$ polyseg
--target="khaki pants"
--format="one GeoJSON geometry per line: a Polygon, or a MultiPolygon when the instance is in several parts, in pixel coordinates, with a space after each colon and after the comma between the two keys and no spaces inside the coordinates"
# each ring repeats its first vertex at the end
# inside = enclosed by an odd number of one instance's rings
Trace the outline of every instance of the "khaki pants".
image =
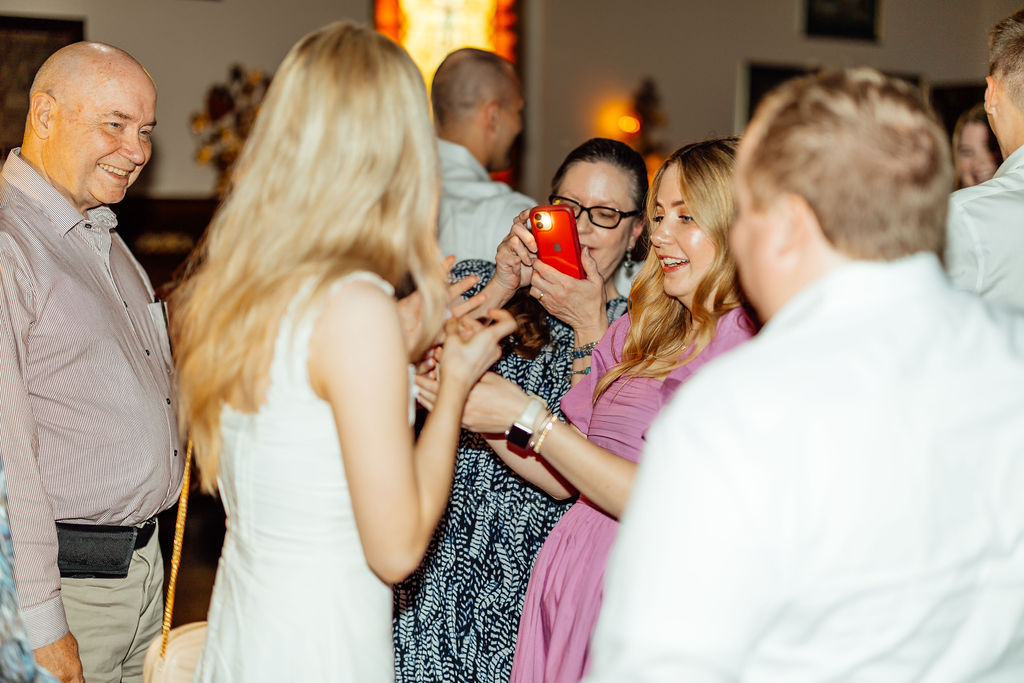
{"type": "Polygon", "coordinates": [[[70,630],[77,640],[86,683],[141,683],[145,653],[149,644],[160,633],[163,604],[163,563],[156,532],[146,546],[134,552],[127,577],[120,579],[61,579],[62,598],[70,630]]]}

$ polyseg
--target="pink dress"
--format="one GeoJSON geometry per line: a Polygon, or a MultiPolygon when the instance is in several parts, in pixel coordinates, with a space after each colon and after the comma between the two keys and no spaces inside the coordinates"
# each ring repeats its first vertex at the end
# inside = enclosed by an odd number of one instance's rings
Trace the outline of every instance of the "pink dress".
{"type": "MultiPolygon", "coordinates": [[[[588,669],[589,643],[602,602],[605,565],[619,525],[617,521],[582,495],[551,531],[534,564],[520,621],[511,678],[514,683],[564,683],[580,681],[588,669]]],[[[619,361],[630,323],[628,313],[613,323],[594,351],[591,372],[565,395],[560,404],[565,416],[595,444],[631,461],[638,462],[650,423],[676,390],[705,363],[753,336],[754,326],[742,309],[734,309],[719,319],[715,337],[696,359],[670,373],[664,380],[619,377],[593,404],[593,393],[599,379],[619,361]]]]}

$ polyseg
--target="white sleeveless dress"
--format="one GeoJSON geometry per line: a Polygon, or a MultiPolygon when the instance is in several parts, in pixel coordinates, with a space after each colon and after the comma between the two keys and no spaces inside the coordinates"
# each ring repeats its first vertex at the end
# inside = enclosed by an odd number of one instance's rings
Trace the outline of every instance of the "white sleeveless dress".
{"type": "MultiPolygon", "coordinates": [[[[370,571],[360,545],[333,416],[329,404],[315,395],[308,378],[309,342],[321,309],[311,310],[295,322],[296,303],[308,296],[309,288],[304,288],[282,323],[275,346],[266,401],[255,414],[243,414],[226,407],[221,416],[222,438],[220,493],[227,516],[227,530],[212,597],[207,638],[194,679],[203,683],[317,682],[348,681],[363,683],[393,681],[392,591],[370,571]]],[[[374,274],[358,272],[341,279],[331,291],[355,279],[373,282],[390,294],[393,288],[374,274]]]]}

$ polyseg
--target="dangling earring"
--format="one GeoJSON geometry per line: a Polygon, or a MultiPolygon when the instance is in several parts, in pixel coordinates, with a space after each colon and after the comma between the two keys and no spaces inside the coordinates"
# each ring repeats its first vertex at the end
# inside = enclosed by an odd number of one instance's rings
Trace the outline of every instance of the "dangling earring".
{"type": "Polygon", "coordinates": [[[636,264],[633,260],[632,250],[634,246],[631,244],[627,250],[623,264],[625,270],[626,276],[632,277],[636,264]]]}

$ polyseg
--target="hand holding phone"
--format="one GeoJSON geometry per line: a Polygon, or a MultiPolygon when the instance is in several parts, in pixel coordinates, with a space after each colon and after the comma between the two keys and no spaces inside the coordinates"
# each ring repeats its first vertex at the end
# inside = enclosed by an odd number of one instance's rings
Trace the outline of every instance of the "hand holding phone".
{"type": "Polygon", "coordinates": [[[538,258],[545,263],[552,266],[561,272],[577,279],[585,279],[585,273],[581,258],[581,251],[574,213],[570,207],[562,205],[546,205],[536,207],[530,210],[529,218],[531,231],[536,242],[538,258]]]}

